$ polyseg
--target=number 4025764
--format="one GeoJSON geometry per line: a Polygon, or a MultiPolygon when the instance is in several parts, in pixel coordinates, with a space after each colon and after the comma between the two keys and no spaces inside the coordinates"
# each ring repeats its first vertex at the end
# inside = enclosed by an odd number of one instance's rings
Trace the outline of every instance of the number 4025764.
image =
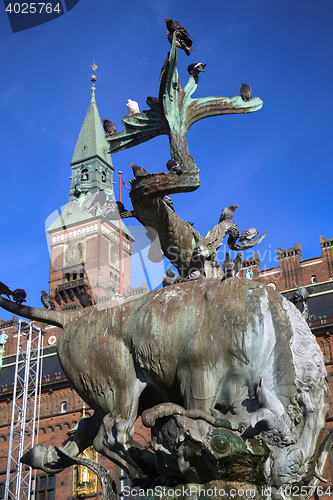
{"type": "Polygon", "coordinates": [[[54,7],[51,3],[21,3],[23,4],[17,3],[9,3],[7,7],[6,6],[6,11],[10,13],[20,14],[28,14],[28,13],[32,14],[45,12],[51,14],[49,13],[55,12],[59,13],[63,11],[62,10],[58,2],[54,7]]]}

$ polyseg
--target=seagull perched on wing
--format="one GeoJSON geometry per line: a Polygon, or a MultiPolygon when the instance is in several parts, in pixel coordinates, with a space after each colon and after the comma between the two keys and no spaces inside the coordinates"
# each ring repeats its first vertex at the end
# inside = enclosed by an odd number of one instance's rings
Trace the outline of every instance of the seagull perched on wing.
{"type": "Polygon", "coordinates": [[[127,110],[129,114],[129,116],[132,116],[138,113],[140,113],[139,107],[137,102],[130,99],[128,99],[127,104],[127,110]]]}
{"type": "Polygon", "coordinates": [[[131,169],[132,168],[135,178],[146,176],[148,174],[146,170],[142,167],[139,166],[132,162],[130,164],[131,169]]]}
{"type": "Polygon", "coordinates": [[[13,293],[4,283],[0,282],[0,295],[6,295],[10,300],[10,295],[13,295],[13,293]]]}
{"type": "Polygon", "coordinates": [[[176,32],[176,47],[183,49],[188,56],[190,55],[190,51],[193,51],[192,47],[193,40],[185,29],[175,20],[169,18],[165,18],[166,25],[168,30],[167,35],[169,42],[172,43],[173,33],[176,32]]]}
{"type": "Polygon", "coordinates": [[[45,290],[42,290],[41,293],[41,301],[44,307],[49,310],[51,309],[54,310],[55,308],[55,304],[52,296],[48,294],[45,290]]]}
{"type": "Polygon", "coordinates": [[[114,122],[111,121],[104,118],[102,119],[104,131],[106,132],[106,136],[111,135],[117,132],[116,129],[114,122]]]}
{"type": "Polygon", "coordinates": [[[246,230],[239,236],[239,241],[242,243],[246,241],[250,241],[254,239],[258,234],[258,229],[256,228],[250,228],[246,230]]]}
{"type": "Polygon", "coordinates": [[[246,102],[251,100],[252,94],[252,90],[250,86],[249,86],[244,82],[242,82],[242,86],[240,90],[240,93],[243,100],[244,101],[246,102]]]}
{"type": "Polygon", "coordinates": [[[26,301],[25,299],[27,295],[24,289],[18,289],[20,288],[13,290],[13,299],[16,303],[21,304],[26,301]]]}
{"type": "Polygon", "coordinates": [[[158,110],[160,107],[159,99],[157,97],[149,96],[146,98],[146,102],[150,109],[154,110],[158,110]]]}
{"type": "Polygon", "coordinates": [[[171,159],[166,163],[166,168],[171,172],[175,172],[178,174],[184,173],[181,165],[177,160],[171,159]]]}
{"type": "Polygon", "coordinates": [[[237,207],[238,207],[238,204],[234,204],[234,205],[224,208],[221,213],[220,220],[219,218],[219,223],[225,220],[231,220],[237,207]]]}
{"type": "Polygon", "coordinates": [[[189,65],[187,69],[189,74],[192,76],[198,76],[200,72],[205,72],[204,69],[206,65],[207,64],[199,63],[193,63],[189,65]]]}

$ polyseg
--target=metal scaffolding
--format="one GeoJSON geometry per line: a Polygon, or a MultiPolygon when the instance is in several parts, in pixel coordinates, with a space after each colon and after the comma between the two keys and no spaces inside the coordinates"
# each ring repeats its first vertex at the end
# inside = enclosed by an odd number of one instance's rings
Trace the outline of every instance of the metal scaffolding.
{"type": "Polygon", "coordinates": [[[4,500],[32,500],[35,495],[34,486],[36,481],[32,482],[32,469],[22,464],[19,459],[38,442],[39,407],[42,373],[43,339],[44,330],[20,318],[18,326],[16,359],[10,431],[4,500]]]}

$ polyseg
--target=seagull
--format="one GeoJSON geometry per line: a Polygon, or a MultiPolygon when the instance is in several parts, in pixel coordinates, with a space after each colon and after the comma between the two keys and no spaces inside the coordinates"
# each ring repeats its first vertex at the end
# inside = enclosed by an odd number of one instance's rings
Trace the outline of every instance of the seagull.
{"type": "Polygon", "coordinates": [[[4,283],[0,282],[0,295],[6,295],[10,300],[10,295],[13,295],[13,293],[4,283]]]}
{"type": "Polygon", "coordinates": [[[149,96],[146,98],[146,102],[149,107],[153,110],[158,110],[160,107],[159,99],[156,97],[149,96]]]}
{"type": "Polygon", "coordinates": [[[24,289],[18,289],[20,288],[13,290],[13,299],[16,303],[21,304],[26,301],[25,299],[27,295],[24,289]]]}
{"type": "Polygon", "coordinates": [[[102,119],[104,131],[106,132],[106,136],[111,135],[117,132],[116,129],[114,122],[111,121],[104,118],[102,119]]]}
{"type": "Polygon", "coordinates": [[[242,82],[242,86],[240,90],[240,93],[243,100],[244,101],[246,102],[251,100],[252,94],[252,90],[250,86],[249,86],[244,82],[242,82]]]}
{"type": "Polygon", "coordinates": [[[127,110],[129,114],[129,116],[132,116],[138,113],[140,113],[139,107],[137,102],[130,99],[128,99],[127,104],[127,110]]]}
{"type": "Polygon", "coordinates": [[[192,281],[200,279],[206,278],[206,273],[204,269],[199,269],[191,272],[185,279],[187,281],[192,281]]]}
{"type": "Polygon", "coordinates": [[[220,223],[225,220],[230,221],[232,218],[236,209],[238,206],[238,204],[234,204],[233,206],[227,207],[222,210],[219,222],[220,223]]]}
{"type": "Polygon", "coordinates": [[[192,47],[193,40],[185,29],[175,20],[169,18],[165,18],[166,25],[168,30],[167,35],[169,42],[172,43],[173,33],[176,32],[176,47],[183,49],[188,56],[190,55],[190,51],[193,51],[192,47]]]}
{"type": "Polygon", "coordinates": [[[170,52],[168,52],[167,56],[162,66],[161,71],[159,76],[159,80],[161,80],[168,66],[169,62],[169,58],[170,52]]]}
{"type": "Polygon", "coordinates": [[[139,166],[132,162],[130,164],[131,169],[132,168],[135,178],[146,176],[148,173],[144,168],[139,166]]]}
{"type": "Polygon", "coordinates": [[[187,69],[189,74],[192,76],[198,76],[200,72],[205,72],[204,69],[206,66],[206,64],[200,63],[193,63],[189,65],[187,69]]]}
{"type": "Polygon", "coordinates": [[[178,174],[184,173],[181,165],[177,160],[171,159],[166,163],[166,168],[171,172],[175,172],[178,174]]]}
{"type": "Polygon", "coordinates": [[[173,285],[176,281],[176,277],[174,272],[173,272],[171,268],[169,268],[166,273],[163,277],[162,279],[162,283],[163,287],[170,286],[168,285],[173,285]]]}
{"type": "Polygon", "coordinates": [[[50,295],[44,290],[42,290],[41,293],[41,301],[45,308],[54,310],[55,308],[55,304],[53,299],[51,295],[50,295]]]}
{"type": "Polygon", "coordinates": [[[256,228],[250,228],[246,230],[239,236],[239,241],[242,243],[246,241],[250,241],[254,239],[258,234],[258,229],[256,228]]]}

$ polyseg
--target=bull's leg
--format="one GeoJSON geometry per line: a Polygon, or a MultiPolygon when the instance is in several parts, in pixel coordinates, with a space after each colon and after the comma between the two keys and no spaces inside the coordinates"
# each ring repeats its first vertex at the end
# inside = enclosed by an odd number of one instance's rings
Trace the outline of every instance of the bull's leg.
{"type": "MultiPolygon", "coordinates": [[[[48,473],[56,473],[60,472],[65,468],[72,465],[62,458],[61,458],[53,447],[46,448],[43,444],[39,444],[30,450],[21,458],[21,462],[31,466],[34,469],[40,469],[48,473]]],[[[73,456],[78,456],[83,450],[92,445],[94,440],[100,429],[102,422],[101,418],[96,412],[90,417],[79,421],[78,429],[70,440],[64,445],[64,450],[69,454],[73,456]]]]}

